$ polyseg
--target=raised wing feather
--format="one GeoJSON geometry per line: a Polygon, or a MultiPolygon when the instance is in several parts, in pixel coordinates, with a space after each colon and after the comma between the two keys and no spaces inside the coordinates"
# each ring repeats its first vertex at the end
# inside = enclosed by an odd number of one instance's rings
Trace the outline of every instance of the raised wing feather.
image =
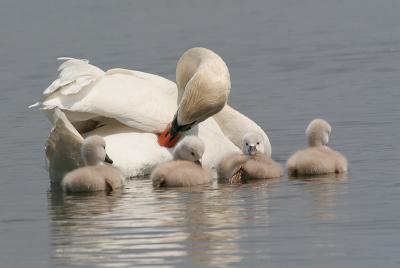
{"type": "Polygon", "coordinates": [[[44,93],[45,100],[42,103],[44,109],[57,107],[63,110],[84,114],[89,114],[93,117],[99,116],[113,118],[130,127],[147,132],[152,132],[156,133],[161,132],[172,119],[177,108],[177,91],[176,84],[171,81],[159,76],[137,71],[121,69],[114,69],[110,70],[105,73],[96,67],[83,60],[70,59],[62,64],[59,69],[61,70],[59,77],[44,93]]]}
{"type": "Polygon", "coordinates": [[[62,90],[64,95],[73,94],[77,93],[81,89],[85,87],[88,83],[86,82],[89,80],[92,82],[104,74],[104,71],[97,67],[90,64],[88,60],[77,59],[61,57],[63,58],[57,58],[60,60],[67,60],[59,66],[58,71],[60,72],[58,78],[42,93],[45,98],[51,94],[59,90],[62,90]],[[64,89],[72,86],[75,89],[71,91],[64,89]]]}

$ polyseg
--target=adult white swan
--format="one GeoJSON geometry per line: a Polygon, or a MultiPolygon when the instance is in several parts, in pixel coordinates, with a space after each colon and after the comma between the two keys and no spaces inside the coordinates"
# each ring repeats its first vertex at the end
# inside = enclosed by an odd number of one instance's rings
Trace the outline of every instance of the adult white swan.
{"type": "Polygon", "coordinates": [[[214,169],[221,157],[228,153],[239,150],[241,133],[251,131],[260,133],[266,141],[266,154],[271,154],[270,142],[263,130],[254,122],[226,104],[230,90],[230,78],[228,69],[225,63],[216,53],[204,48],[192,48],[185,52],[177,63],[176,72],[176,84],[162,77],[137,71],[122,69],[112,69],[105,72],[83,60],[67,58],[61,58],[66,60],[59,68],[59,77],[44,91],[42,105],[54,125],[46,145],[46,154],[49,166],[50,177],[57,182],[63,174],[79,164],[79,149],[84,137],[97,134],[105,138],[107,145],[107,152],[114,161],[115,165],[121,169],[126,176],[131,177],[149,174],[154,166],[161,162],[172,159],[171,149],[182,134],[198,135],[204,142],[206,149],[203,158],[203,164],[214,169]]]}

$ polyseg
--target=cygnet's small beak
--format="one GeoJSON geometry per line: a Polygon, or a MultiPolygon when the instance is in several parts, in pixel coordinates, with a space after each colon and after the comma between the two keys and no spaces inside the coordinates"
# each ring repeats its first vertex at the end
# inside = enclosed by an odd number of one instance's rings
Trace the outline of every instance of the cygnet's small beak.
{"type": "Polygon", "coordinates": [[[200,166],[202,166],[201,160],[200,159],[194,162],[194,163],[200,166]]]}
{"type": "Polygon", "coordinates": [[[257,153],[257,150],[255,145],[251,145],[248,147],[248,151],[249,155],[253,156],[254,155],[257,153]]]}
{"type": "Polygon", "coordinates": [[[113,164],[113,160],[106,154],[105,161],[106,163],[113,164]]]}

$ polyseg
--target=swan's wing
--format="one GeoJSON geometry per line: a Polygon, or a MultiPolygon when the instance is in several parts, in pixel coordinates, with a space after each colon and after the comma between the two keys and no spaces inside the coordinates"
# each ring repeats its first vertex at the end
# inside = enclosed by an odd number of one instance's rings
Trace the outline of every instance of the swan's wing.
{"type": "Polygon", "coordinates": [[[82,165],[80,154],[80,148],[83,142],[83,137],[79,134],[66,117],[64,113],[57,108],[46,111],[50,114],[49,116],[52,120],[54,126],[50,133],[45,145],[46,158],[51,182],[57,186],[59,185],[64,175],[68,172],[77,168],[82,165]]]}
{"type": "Polygon", "coordinates": [[[67,60],[58,67],[59,76],[43,93],[43,97],[45,98],[49,96],[53,93],[57,91],[64,95],[68,95],[77,93],[81,90],[87,85],[93,82],[104,74],[104,72],[96,66],[90,65],[88,60],[68,58],[64,57],[60,57],[59,60],[67,60]]]}
{"type": "Polygon", "coordinates": [[[213,117],[218,124],[225,136],[241,149],[242,145],[242,139],[245,134],[249,132],[253,132],[258,133],[263,136],[264,140],[264,151],[266,155],[271,156],[272,151],[271,146],[269,139],[267,135],[261,127],[249,118],[244,115],[230,106],[226,105],[220,112],[213,116],[213,117]]]}
{"type": "Polygon", "coordinates": [[[120,122],[136,129],[148,132],[161,132],[166,126],[172,120],[177,107],[177,88],[175,83],[159,76],[137,71],[121,69],[113,69],[105,72],[83,60],[69,59],[60,66],[60,71],[59,78],[43,93],[44,99],[42,103],[44,109],[51,109],[57,107],[70,112],[66,115],[72,120],[87,120],[88,118],[103,117],[114,118],[120,122]]]}

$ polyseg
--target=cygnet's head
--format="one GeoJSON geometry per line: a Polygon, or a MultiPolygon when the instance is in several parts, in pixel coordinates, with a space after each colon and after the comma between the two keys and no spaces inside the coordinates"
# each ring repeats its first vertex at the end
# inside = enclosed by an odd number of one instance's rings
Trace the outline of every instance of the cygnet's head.
{"type": "Polygon", "coordinates": [[[202,140],[196,137],[192,136],[186,136],[182,141],[178,143],[174,152],[174,159],[177,160],[185,160],[195,162],[199,164],[202,157],[204,153],[205,148],[204,144],[202,140]]]}
{"type": "Polygon", "coordinates": [[[264,153],[264,140],[262,136],[260,134],[251,132],[244,135],[243,138],[242,147],[242,151],[244,154],[253,156],[254,155],[258,153],[256,152],[264,153]]]}
{"type": "Polygon", "coordinates": [[[331,128],[330,124],[326,121],[322,119],[315,119],[311,121],[306,130],[306,134],[308,141],[309,146],[315,147],[316,146],[321,146],[326,145],[329,143],[329,139],[331,132],[331,128]]]}
{"type": "Polygon", "coordinates": [[[96,136],[91,136],[86,138],[83,143],[81,147],[81,155],[85,165],[97,165],[103,162],[106,162],[112,164],[113,162],[108,156],[105,151],[106,145],[105,140],[100,136],[94,135],[96,136]]]}

